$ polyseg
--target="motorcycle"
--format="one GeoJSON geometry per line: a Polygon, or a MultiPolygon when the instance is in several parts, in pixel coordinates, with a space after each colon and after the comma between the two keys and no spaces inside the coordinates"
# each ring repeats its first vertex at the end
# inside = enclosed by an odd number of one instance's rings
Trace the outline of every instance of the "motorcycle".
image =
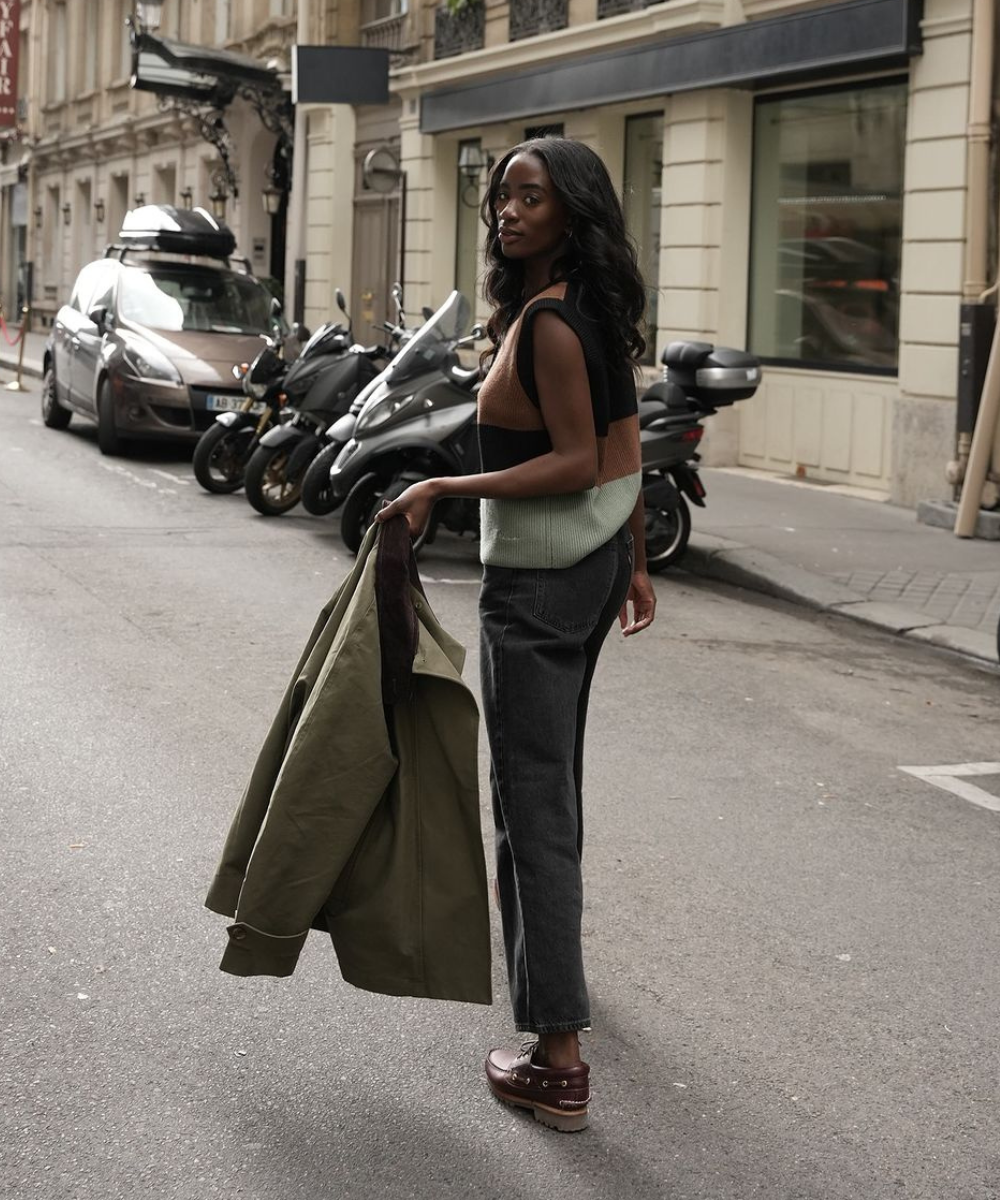
{"type": "MultiPolygon", "coordinates": [[[[305,472],[320,448],[322,435],[331,423],[346,410],[359,390],[378,373],[375,361],[388,353],[383,346],[364,347],[352,343],[349,319],[347,326],[327,322],[311,337],[285,377],[283,389],[294,411],[290,419],[269,430],[261,439],[247,466],[245,488],[248,501],[261,515],[274,516],[287,512],[299,502],[305,472]]],[[[338,305],[347,316],[346,301],[338,288],[336,295],[338,305]]]]}
{"type": "MultiPolygon", "coordinates": [[[[205,490],[218,494],[230,494],[243,486],[247,464],[265,433],[277,423],[286,398],[281,386],[289,367],[288,347],[268,338],[251,364],[233,367],[233,376],[241,380],[245,398],[236,409],[219,413],[213,424],[203,433],[195,447],[192,462],[195,478],[205,490]]],[[[296,341],[309,333],[297,325],[289,337],[296,341]]]]}
{"type": "MultiPolygon", "coordinates": [[[[371,383],[355,397],[348,412],[334,422],[322,435],[322,447],[309,466],[302,483],[301,496],[303,507],[310,513],[317,516],[331,514],[343,501],[344,495],[334,490],[331,479],[331,469],[343,447],[353,435],[357,416],[363,408],[371,383]]],[[[397,312],[397,323],[383,322],[382,327],[388,337],[388,344],[398,350],[413,334],[406,326],[406,319],[402,304],[402,290],[397,282],[391,289],[397,312]]]]}
{"type": "MultiPolygon", "coordinates": [[[[431,475],[470,473],[478,469],[479,458],[475,422],[479,368],[462,368],[457,352],[484,336],[479,325],[463,337],[470,315],[469,300],[454,290],[442,306],[426,320],[367,391],[350,440],[345,444],[330,470],[331,486],[335,495],[343,498],[341,534],[346,546],[355,554],[382,501],[394,498],[414,479],[431,475]]],[[[459,532],[478,531],[478,504],[447,501],[438,506],[415,548],[432,538],[441,523],[459,532]]]]}
{"type": "Polygon", "coordinates": [[[698,447],[703,435],[702,421],[720,409],[753,395],[761,382],[760,362],[750,353],[701,342],[679,341],[668,344],[661,355],[663,378],[645,391],[639,403],[639,415],[645,507],[645,540],[648,571],[659,572],[680,561],[687,547],[692,526],[689,502],[704,508],[706,491],[698,471],[698,447]]]}

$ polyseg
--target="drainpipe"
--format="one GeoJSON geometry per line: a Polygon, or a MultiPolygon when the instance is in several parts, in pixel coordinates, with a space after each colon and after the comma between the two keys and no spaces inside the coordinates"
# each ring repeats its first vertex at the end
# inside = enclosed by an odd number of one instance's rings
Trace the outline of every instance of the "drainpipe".
{"type": "MultiPolygon", "coordinates": [[[[305,279],[304,265],[300,268],[299,264],[304,258],[306,211],[307,124],[308,120],[305,106],[299,103],[295,108],[292,178],[287,217],[287,237],[285,283],[286,312],[291,298],[292,320],[303,320],[305,279]]],[[[296,43],[300,45],[310,45],[310,26],[311,0],[299,0],[297,16],[296,43]]]]}
{"type": "MultiPolygon", "coordinates": [[[[970,97],[968,196],[968,216],[964,299],[983,302],[997,290],[997,283],[976,293],[978,282],[985,273],[977,264],[985,259],[989,184],[988,140],[992,101],[992,66],[996,15],[995,0],[974,0],[973,55],[970,97]],[[982,75],[988,60],[990,75],[982,75]],[[981,218],[973,225],[973,212],[981,218]],[[985,137],[981,126],[984,121],[986,126],[985,137]],[[985,98],[977,93],[985,90],[985,98]]],[[[1000,338],[995,327],[974,429],[971,435],[960,432],[958,450],[958,481],[963,484],[953,532],[960,537],[974,537],[983,490],[987,477],[1000,408],[1000,338]]]]}
{"type": "MultiPolygon", "coordinates": [[[[987,297],[987,270],[990,176],[990,155],[994,45],[995,0],[974,0],[967,135],[966,232],[963,278],[963,305],[984,303],[987,297]]],[[[960,485],[965,478],[972,437],[972,402],[968,395],[975,383],[967,380],[965,390],[961,388],[957,411],[957,461],[949,462],[945,476],[951,484],[960,485]]],[[[977,314],[963,309],[963,320],[973,320],[977,314]]]]}

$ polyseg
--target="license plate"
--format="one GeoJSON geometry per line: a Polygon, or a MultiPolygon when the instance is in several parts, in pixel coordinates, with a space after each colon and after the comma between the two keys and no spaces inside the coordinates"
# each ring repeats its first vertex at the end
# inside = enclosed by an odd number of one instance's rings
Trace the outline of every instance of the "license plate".
{"type": "MultiPolygon", "coordinates": [[[[217,412],[242,410],[246,397],[233,395],[207,394],[206,399],[206,408],[211,411],[217,412]]],[[[255,402],[248,411],[254,415],[259,415],[265,411],[266,405],[262,402],[255,402]]]]}

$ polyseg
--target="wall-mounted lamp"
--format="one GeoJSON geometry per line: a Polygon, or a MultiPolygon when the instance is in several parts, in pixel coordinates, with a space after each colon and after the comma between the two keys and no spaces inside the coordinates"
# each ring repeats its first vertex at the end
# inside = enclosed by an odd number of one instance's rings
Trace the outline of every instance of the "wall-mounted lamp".
{"type": "Polygon", "coordinates": [[[63,217],[64,225],[69,226],[71,222],[72,209],[70,204],[68,201],[63,204],[61,209],[63,217]]]}
{"type": "Polygon", "coordinates": [[[461,195],[463,203],[473,207],[479,206],[479,184],[484,172],[488,175],[492,169],[495,161],[492,155],[484,152],[478,140],[461,142],[459,146],[458,167],[460,182],[462,186],[461,195]]]}
{"type": "Polygon", "coordinates": [[[35,228],[39,230],[42,226],[43,209],[40,204],[33,209],[35,228]]]}
{"type": "Polygon", "coordinates": [[[134,199],[134,203],[135,207],[141,207],[145,205],[145,194],[142,192],[140,192],[135,195],[134,199]]]}
{"type": "Polygon", "coordinates": [[[186,209],[191,209],[193,202],[193,190],[189,187],[185,187],[180,190],[179,195],[181,202],[186,209]]]}
{"type": "Polygon", "coordinates": [[[103,224],[105,217],[105,204],[102,198],[95,201],[94,208],[95,217],[97,224],[103,224]]]}
{"type": "Polygon", "coordinates": [[[155,33],[159,30],[162,18],[163,0],[137,0],[136,7],[136,21],[143,32],[155,33]]]}

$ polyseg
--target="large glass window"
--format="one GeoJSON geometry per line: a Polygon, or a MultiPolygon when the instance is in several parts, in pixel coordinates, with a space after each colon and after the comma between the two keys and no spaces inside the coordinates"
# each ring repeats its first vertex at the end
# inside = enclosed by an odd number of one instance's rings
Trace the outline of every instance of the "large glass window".
{"type": "Polygon", "coordinates": [[[657,328],[657,312],[659,265],[663,122],[662,112],[627,118],[626,126],[623,207],[627,227],[636,245],[639,265],[646,287],[647,303],[644,333],[648,345],[644,361],[653,362],[657,328]]]}
{"type": "Polygon", "coordinates": [[[757,354],[773,360],[841,369],[893,373],[897,365],[903,171],[907,84],[894,82],[758,100],[755,117],[753,204],[748,347],[757,354]]]}

